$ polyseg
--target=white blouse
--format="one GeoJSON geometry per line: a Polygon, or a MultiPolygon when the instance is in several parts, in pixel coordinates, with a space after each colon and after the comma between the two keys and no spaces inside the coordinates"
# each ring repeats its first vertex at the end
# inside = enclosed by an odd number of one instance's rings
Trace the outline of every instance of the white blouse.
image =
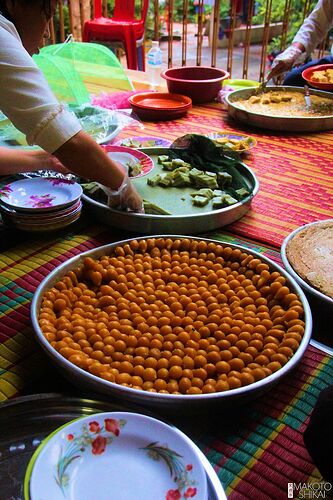
{"type": "Polygon", "coordinates": [[[319,0],[311,14],[305,19],[303,24],[297,33],[292,42],[298,42],[303,44],[309,56],[317,46],[326,36],[328,31],[333,26],[333,0],[319,0]]]}
{"type": "Polygon", "coordinates": [[[51,154],[82,129],[81,125],[75,115],[66,109],[60,104],[51,90],[43,74],[23,46],[15,26],[0,14],[0,109],[21,132],[25,134],[29,144],[36,144],[51,154]]]}

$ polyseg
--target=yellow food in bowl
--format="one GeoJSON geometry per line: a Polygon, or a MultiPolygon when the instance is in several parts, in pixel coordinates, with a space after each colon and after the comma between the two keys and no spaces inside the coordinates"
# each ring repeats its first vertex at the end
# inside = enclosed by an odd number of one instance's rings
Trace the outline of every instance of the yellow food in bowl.
{"type": "Polygon", "coordinates": [[[272,116],[289,117],[304,117],[327,116],[333,115],[333,99],[311,94],[311,107],[307,106],[305,101],[304,94],[300,92],[290,92],[282,90],[277,91],[273,90],[257,95],[252,95],[245,99],[240,99],[232,102],[240,108],[255,113],[272,116]]]}
{"type": "Polygon", "coordinates": [[[326,69],[328,70],[318,71],[314,71],[312,75],[311,76],[311,81],[322,83],[333,83],[333,70],[331,69],[326,69]]]}
{"type": "Polygon", "coordinates": [[[298,296],[290,290],[286,278],[277,271],[271,269],[267,263],[245,251],[213,242],[183,238],[176,239],[160,237],[136,240],[115,247],[110,255],[105,255],[96,260],[87,256],[81,266],[69,272],[43,295],[38,321],[44,336],[53,348],[72,363],[92,374],[114,383],[139,390],[169,394],[193,395],[220,392],[249,385],[270,375],[283,367],[298,349],[305,330],[303,305],[298,296]]]}

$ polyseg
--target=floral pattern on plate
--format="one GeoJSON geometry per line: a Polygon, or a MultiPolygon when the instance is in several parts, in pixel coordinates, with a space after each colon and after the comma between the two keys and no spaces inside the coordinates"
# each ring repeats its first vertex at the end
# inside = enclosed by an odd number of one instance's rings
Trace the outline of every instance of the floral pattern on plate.
{"type": "Polygon", "coordinates": [[[72,180],[59,178],[40,178],[36,177],[31,179],[27,178],[16,181],[3,187],[0,193],[0,198],[2,202],[10,207],[20,210],[31,210],[60,208],[75,202],[81,197],[82,191],[81,186],[72,180]]]}
{"type": "Polygon", "coordinates": [[[161,445],[157,442],[152,442],[143,449],[147,451],[149,456],[154,460],[163,460],[167,466],[171,476],[178,487],[177,489],[169,489],[166,495],[166,500],[178,500],[195,497],[197,492],[195,486],[197,482],[191,479],[190,475],[193,468],[193,464],[184,464],[182,457],[176,451],[172,450],[166,445],[161,445]]]}
{"type": "Polygon", "coordinates": [[[91,421],[87,424],[83,424],[80,434],[76,435],[71,433],[67,434],[67,438],[68,444],[61,452],[56,465],[55,479],[64,494],[66,489],[69,485],[70,481],[70,472],[69,467],[73,461],[79,459],[87,449],[94,455],[100,455],[105,452],[107,445],[111,444],[114,439],[120,434],[120,430],[126,423],[126,419],[118,420],[106,418],[102,427],[98,421],[91,421]]]}
{"type": "Polygon", "coordinates": [[[8,185],[6,185],[1,188],[0,189],[0,198],[8,198],[10,194],[12,191],[11,187],[8,185]]]}
{"type": "Polygon", "coordinates": [[[49,498],[62,498],[68,500],[94,498],[123,498],[137,500],[185,500],[191,498],[198,500],[207,500],[207,484],[205,472],[200,459],[187,438],[178,430],[154,418],[134,413],[124,412],[111,412],[92,415],[70,422],[52,433],[37,449],[28,466],[25,481],[25,491],[30,491],[27,500],[38,500],[47,487],[49,498]],[[152,434],[157,440],[151,440],[152,434]]]}

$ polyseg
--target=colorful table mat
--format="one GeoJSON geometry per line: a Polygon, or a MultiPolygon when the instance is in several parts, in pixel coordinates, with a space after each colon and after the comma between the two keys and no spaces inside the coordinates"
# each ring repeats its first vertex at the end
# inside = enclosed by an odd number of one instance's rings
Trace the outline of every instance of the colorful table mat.
{"type": "MultiPolygon", "coordinates": [[[[193,437],[214,467],[230,499],[286,499],[288,483],[306,483],[321,480],[320,475],[311,460],[303,444],[302,435],[320,391],[333,383],[333,359],[310,345],[298,367],[265,395],[228,413],[227,409],[213,412],[209,417],[192,416],[190,424],[185,420],[182,428],[190,434],[192,423],[201,431],[193,437]]],[[[26,388],[46,376],[50,368],[50,362],[34,339],[29,313],[30,302],[39,283],[58,265],[79,253],[130,236],[102,226],[90,225],[80,232],[65,232],[59,236],[30,238],[3,252],[0,256],[0,402],[23,393],[26,388]]],[[[278,251],[222,232],[206,235],[231,243],[240,243],[279,262],[278,251]]]]}
{"type": "Polygon", "coordinates": [[[140,133],[133,129],[123,130],[116,140],[138,135],[159,137],[173,140],[188,133],[207,134],[220,131],[245,133],[256,138],[258,144],[247,156],[243,156],[244,161],[257,175],[260,185],[259,192],[253,201],[251,209],[245,216],[227,228],[232,232],[240,236],[249,237],[257,241],[279,248],[283,240],[291,231],[304,224],[333,217],[333,135],[331,131],[326,132],[301,134],[276,132],[246,127],[231,120],[218,103],[193,107],[184,118],[172,121],[154,122],[144,122],[144,129],[140,128],[140,133]]]}

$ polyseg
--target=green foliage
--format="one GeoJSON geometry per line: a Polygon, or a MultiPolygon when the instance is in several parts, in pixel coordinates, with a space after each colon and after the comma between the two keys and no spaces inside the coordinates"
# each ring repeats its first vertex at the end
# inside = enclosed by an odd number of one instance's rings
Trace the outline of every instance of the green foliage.
{"type": "MultiPolygon", "coordinates": [[[[293,39],[303,22],[304,11],[306,0],[296,0],[292,4],[286,40],[286,46],[290,45],[293,39]]],[[[278,0],[272,0],[271,22],[282,22],[284,17],[285,9],[285,2],[278,0]]],[[[264,24],[266,9],[266,0],[257,0],[256,5],[256,13],[253,17],[253,25],[264,24]]],[[[269,52],[276,50],[281,51],[281,35],[272,39],[269,45],[269,52]]],[[[312,0],[309,13],[316,4],[316,0],[312,0]]]]}

